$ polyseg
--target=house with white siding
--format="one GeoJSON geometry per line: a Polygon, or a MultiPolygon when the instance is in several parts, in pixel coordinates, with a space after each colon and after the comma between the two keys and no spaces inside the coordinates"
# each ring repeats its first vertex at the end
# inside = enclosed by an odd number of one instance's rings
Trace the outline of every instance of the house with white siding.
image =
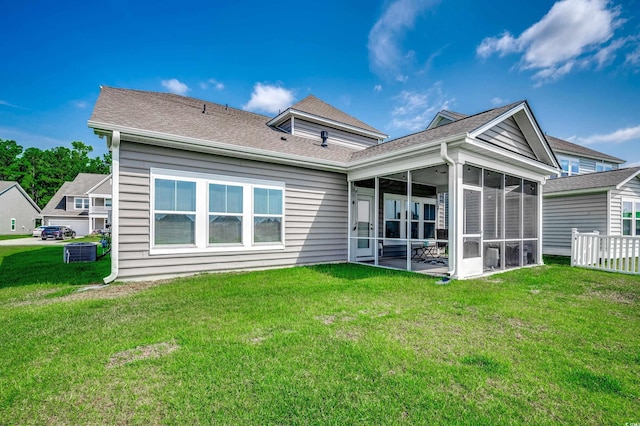
{"type": "Polygon", "coordinates": [[[39,207],[17,182],[13,181],[0,181],[0,235],[23,234],[31,234],[34,228],[39,225],[41,217],[41,211],[39,207]]]}
{"type": "Polygon", "coordinates": [[[88,125],[105,140],[112,154],[113,211],[112,218],[112,273],[104,280],[142,280],[206,272],[256,269],[336,262],[350,262],[464,278],[542,263],[542,186],[548,176],[560,173],[559,165],[526,100],[512,103],[389,141],[384,133],[311,95],[272,118],[201,100],[171,94],[102,87],[88,125]]]}

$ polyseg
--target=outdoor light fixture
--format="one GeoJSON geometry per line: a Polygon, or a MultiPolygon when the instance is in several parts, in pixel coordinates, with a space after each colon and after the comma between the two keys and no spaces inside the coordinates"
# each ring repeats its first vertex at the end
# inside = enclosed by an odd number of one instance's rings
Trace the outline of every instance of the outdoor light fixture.
{"type": "Polygon", "coordinates": [[[327,146],[327,140],[329,136],[329,132],[325,130],[322,130],[320,134],[322,139],[322,141],[321,146],[326,148],[327,146]]]}

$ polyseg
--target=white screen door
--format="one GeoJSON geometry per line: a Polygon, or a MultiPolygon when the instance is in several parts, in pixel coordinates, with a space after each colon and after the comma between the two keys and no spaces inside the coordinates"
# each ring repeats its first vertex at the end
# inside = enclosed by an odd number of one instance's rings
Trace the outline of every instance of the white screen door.
{"type": "Polygon", "coordinates": [[[374,243],[373,239],[374,223],[374,196],[373,191],[367,191],[360,187],[357,196],[357,206],[355,231],[357,236],[356,245],[356,256],[358,261],[374,260],[374,243]]]}

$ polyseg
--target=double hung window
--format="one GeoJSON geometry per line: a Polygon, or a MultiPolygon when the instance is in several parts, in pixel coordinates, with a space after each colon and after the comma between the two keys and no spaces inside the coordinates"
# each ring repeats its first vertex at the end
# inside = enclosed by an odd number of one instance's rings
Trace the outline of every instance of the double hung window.
{"type": "Polygon", "coordinates": [[[579,160],[574,158],[561,158],[560,163],[562,170],[561,176],[563,177],[576,175],[579,174],[580,164],[579,160]]]}
{"type": "Polygon", "coordinates": [[[640,200],[623,200],[622,205],[622,235],[629,236],[640,236],[640,200]]]}
{"type": "Polygon", "coordinates": [[[151,254],[160,254],[180,252],[195,252],[280,249],[284,248],[284,183],[233,177],[157,169],[151,169],[152,192],[152,205],[151,254]]]}
{"type": "Polygon", "coordinates": [[[89,200],[88,198],[84,198],[76,197],[74,200],[74,208],[77,210],[85,210],[89,209],[89,200]]]}

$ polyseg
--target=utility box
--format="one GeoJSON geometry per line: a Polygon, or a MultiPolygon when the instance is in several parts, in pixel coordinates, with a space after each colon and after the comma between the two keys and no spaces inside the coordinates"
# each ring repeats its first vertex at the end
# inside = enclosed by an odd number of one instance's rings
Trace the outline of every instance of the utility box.
{"type": "Polygon", "coordinates": [[[91,262],[96,261],[97,257],[97,245],[90,243],[69,243],[64,246],[64,263],[83,262],[91,262]]]}

